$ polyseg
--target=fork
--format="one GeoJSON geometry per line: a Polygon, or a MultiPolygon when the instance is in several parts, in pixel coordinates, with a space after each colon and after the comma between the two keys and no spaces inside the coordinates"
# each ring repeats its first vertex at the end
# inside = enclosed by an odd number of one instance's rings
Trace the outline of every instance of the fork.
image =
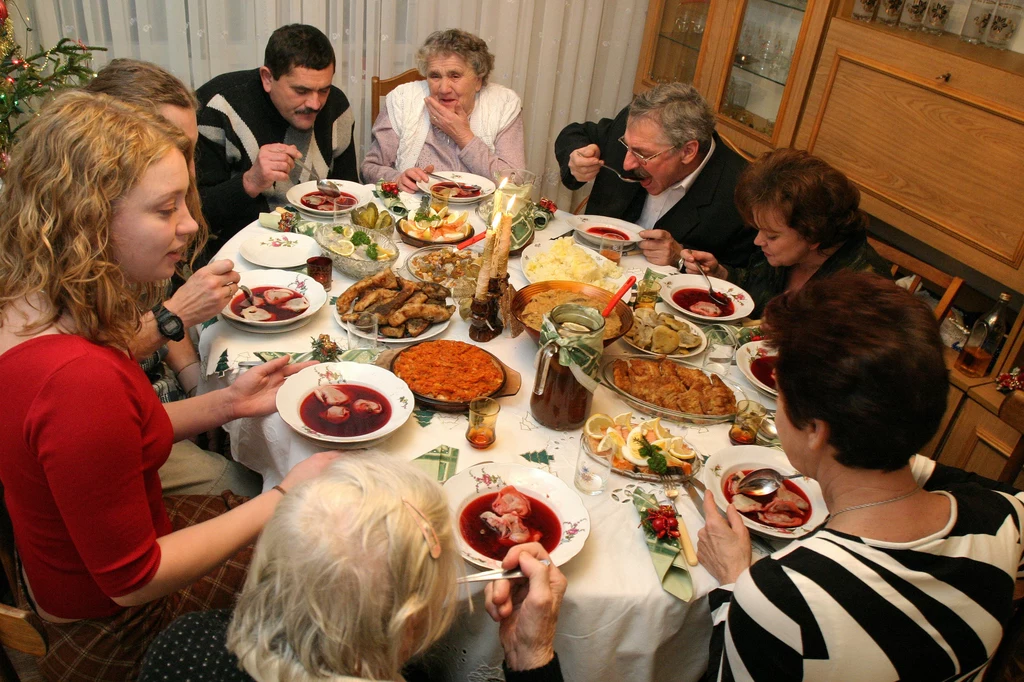
{"type": "Polygon", "coordinates": [[[668,474],[663,474],[660,477],[664,490],[664,494],[668,498],[676,512],[678,525],[678,529],[680,533],[680,542],[687,564],[691,566],[696,566],[698,562],[694,548],[683,518],[680,514],[676,500],[680,493],[675,476],[668,474]]]}
{"type": "Polygon", "coordinates": [[[610,171],[617,175],[622,181],[629,183],[638,183],[642,180],[635,178],[626,176],[621,172],[610,166],[606,165],[602,165],[600,169],[605,169],[610,171]]]}

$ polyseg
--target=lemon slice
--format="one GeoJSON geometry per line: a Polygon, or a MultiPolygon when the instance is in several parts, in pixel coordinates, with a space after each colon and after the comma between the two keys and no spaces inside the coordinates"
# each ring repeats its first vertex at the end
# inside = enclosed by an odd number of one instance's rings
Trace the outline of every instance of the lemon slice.
{"type": "Polygon", "coordinates": [[[686,444],[682,437],[676,436],[658,440],[652,443],[652,445],[661,448],[667,459],[671,458],[676,460],[681,463],[687,460],[693,459],[695,455],[694,451],[686,444]]]}
{"type": "Polygon", "coordinates": [[[668,429],[661,424],[659,417],[642,422],[639,427],[642,431],[642,433],[646,433],[649,431],[653,431],[655,437],[650,439],[652,443],[657,440],[670,438],[672,435],[668,429]]]}
{"type": "Polygon", "coordinates": [[[614,425],[613,421],[608,415],[600,413],[595,413],[588,418],[584,426],[584,433],[589,436],[595,439],[599,439],[603,438],[607,430],[614,425]]]}
{"type": "Polygon", "coordinates": [[[625,442],[621,435],[613,429],[609,429],[597,446],[597,453],[603,454],[607,452],[613,457],[621,457],[624,453],[625,442]]]}
{"type": "Polygon", "coordinates": [[[351,241],[345,240],[339,240],[335,246],[335,252],[343,256],[350,256],[354,253],[355,247],[351,241]]]}
{"type": "Polygon", "coordinates": [[[640,466],[647,466],[647,459],[640,454],[640,450],[643,445],[643,432],[642,427],[636,427],[627,435],[625,445],[622,450],[622,455],[625,459],[634,464],[640,466]]]}
{"type": "Polygon", "coordinates": [[[342,231],[342,236],[349,240],[353,236],[355,232],[355,228],[352,226],[345,226],[342,231]]]}
{"type": "Polygon", "coordinates": [[[629,428],[632,424],[632,412],[624,412],[614,417],[614,421],[615,425],[629,428]]]}

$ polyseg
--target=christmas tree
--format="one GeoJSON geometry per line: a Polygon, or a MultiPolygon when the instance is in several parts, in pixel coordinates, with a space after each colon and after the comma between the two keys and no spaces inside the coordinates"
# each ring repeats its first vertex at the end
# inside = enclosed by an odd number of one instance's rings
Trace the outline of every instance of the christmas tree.
{"type": "Polygon", "coordinates": [[[90,80],[95,74],[90,66],[93,51],[106,48],[86,46],[79,41],[63,38],[52,48],[40,51],[28,57],[22,56],[22,49],[15,39],[13,22],[10,18],[5,0],[0,0],[0,177],[6,170],[9,151],[19,128],[25,124],[47,96],[59,89],[78,86],[90,80]]]}

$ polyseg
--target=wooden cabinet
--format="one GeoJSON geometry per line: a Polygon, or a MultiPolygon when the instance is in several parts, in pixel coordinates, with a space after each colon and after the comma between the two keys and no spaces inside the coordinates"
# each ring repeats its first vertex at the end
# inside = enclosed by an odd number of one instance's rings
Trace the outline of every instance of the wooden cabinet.
{"type": "Polygon", "coordinates": [[[794,143],[829,161],[856,182],[863,192],[862,207],[882,220],[1014,290],[1024,291],[1024,181],[1020,150],[1024,148],[1024,56],[966,44],[951,35],[933,36],[837,17],[831,20],[794,143]]]}
{"type": "Polygon", "coordinates": [[[935,457],[946,438],[947,434],[965,399],[966,393],[955,386],[950,385],[947,397],[947,407],[935,435],[918,453],[931,459],[935,457]]]}

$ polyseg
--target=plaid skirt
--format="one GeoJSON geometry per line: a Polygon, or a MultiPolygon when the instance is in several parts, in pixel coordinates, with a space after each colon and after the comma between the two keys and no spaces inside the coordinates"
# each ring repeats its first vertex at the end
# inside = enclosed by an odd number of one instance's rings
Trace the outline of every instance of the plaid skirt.
{"type": "MultiPolygon", "coordinates": [[[[143,657],[152,640],[177,617],[187,612],[233,607],[236,595],[243,585],[254,548],[249,545],[189,587],[157,600],[135,607],[131,607],[114,616],[100,619],[81,620],[65,624],[44,622],[49,644],[47,654],[39,660],[39,668],[45,679],[54,682],[130,681],[138,678],[143,657]]],[[[214,518],[248,500],[226,491],[220,496],[184,495],[165,497],[165,503],[174,531],[214,518]]],[[[31,610],[23,581],[19,579],[18,600],[21,607],[31,610]]]]}

